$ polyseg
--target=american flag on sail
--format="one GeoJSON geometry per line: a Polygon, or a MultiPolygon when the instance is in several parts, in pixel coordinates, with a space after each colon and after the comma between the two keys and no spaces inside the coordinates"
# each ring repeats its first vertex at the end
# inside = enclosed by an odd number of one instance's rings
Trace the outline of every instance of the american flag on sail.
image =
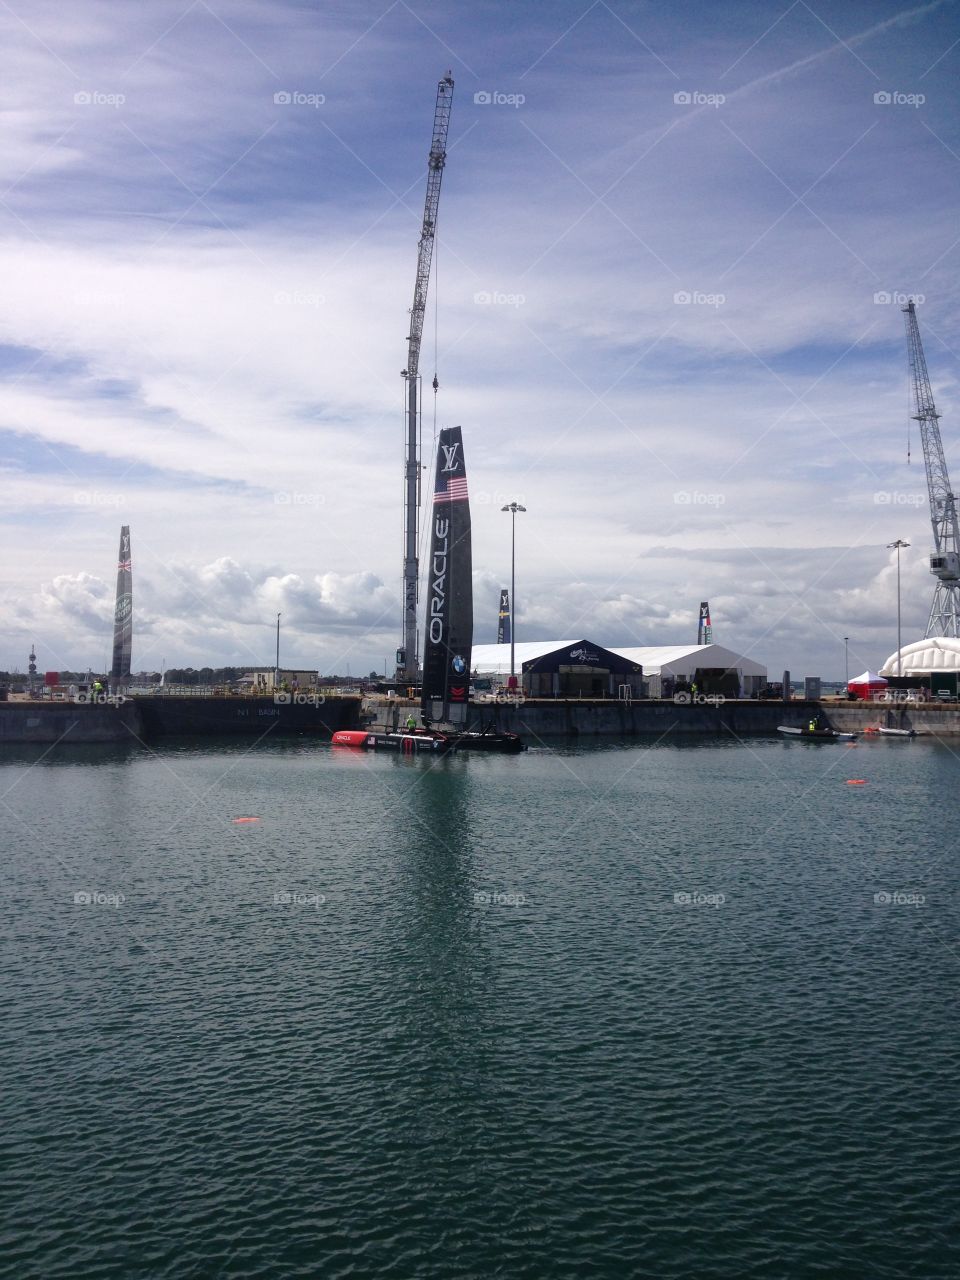
{"type": "Polygon", "coordinates": [[[433,503],[461,501],[468,500],[467,477],[462,473],[460,476],[438,477],[433,503]]]}

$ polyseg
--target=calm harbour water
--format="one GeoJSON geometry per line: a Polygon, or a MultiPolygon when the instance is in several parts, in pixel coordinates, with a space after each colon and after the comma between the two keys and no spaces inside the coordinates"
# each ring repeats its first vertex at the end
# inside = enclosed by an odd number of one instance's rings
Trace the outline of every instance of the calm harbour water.
{"type": "Polygon", "coordinates": [[[0,754],[3,823],[2,1042],[0,1274],[21,1277],[696,1277],[952,1277],[960,1273],[955,1172],[960,1044],[956,1019],[960,961],[956,825],[960,750],[928,740],[827,744],[705,741],[559,746],[512,758],[403,759],[345,752],[307,741],[134,749],[7,749],[0,754]]]}

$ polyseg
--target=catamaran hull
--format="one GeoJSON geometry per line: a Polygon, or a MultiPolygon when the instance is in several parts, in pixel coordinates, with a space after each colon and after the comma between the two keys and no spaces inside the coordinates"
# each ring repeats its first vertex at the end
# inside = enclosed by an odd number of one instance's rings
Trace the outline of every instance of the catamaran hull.
{"type": "Polygon", "coordinates": [[[446,743],[437,738],[417,734],[352,731],[340,731],[333,734],[331,741],[334,746],[368,750],[395,750],[405,754],[417,754],[423,752],[439,752],[446,749],[446,743]]]}
{"type": "Polygon", "coordinates": [[[518,735],[508,732],[498,732],[491,733],[477,733],[467,732],[450,734],[454,749],[458,750],[491,752],[507,754],[518,754],[527,749],[524,743],[518,735]]]}
{"type": "Polygon", "coordinates": [[[508,754],[518,754],[526,748],[519,736],[508,732],[481,733],[475,732],[434,733],[436,734],[348,731],[336,731],[331,740],[334,746],[366,750],[395,750],[404,754],[435,753],[446,753],[454,751],[478,751],[508,754]]]}

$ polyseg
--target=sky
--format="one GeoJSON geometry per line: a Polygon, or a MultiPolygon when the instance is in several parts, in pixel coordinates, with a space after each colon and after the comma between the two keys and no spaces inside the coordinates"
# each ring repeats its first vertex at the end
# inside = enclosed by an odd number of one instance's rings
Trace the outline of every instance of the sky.
{"type": "Polygon", "coordinates": [[[298,3],[288,0],[141,0],[136,4],[7,0],[0,4],[0,248],[4,264],[0,294],[0,668],[25,670],[31,642],[41,670],[108,665],[120,524],[131,525],[135,605],[133,668],[272,665],[279,611],[282,664],[353,676],[391,668],[401,636],[403,369],[437,81],[450,70],[455,90],[423,349],[425,475],[437,429],[462,424],[472,501],[476,644],[495,640],[499,589],[510,580],[510,500],[527,507],[516,523],[517,639],[587,638],[604,645],[693,644],[700,600],[710,600],[715,640],[780,672],[834,679],[880,665],[896,649],[896,538],[910,542],[901,559],[903,643],[923,636],[934,587],[926,564],[932,541],[917,424],[910,432],[902,300],[914,295],[949,465],[960,470],[960,229],[958,225],[960,17],[957,0],[638,3],[634,0],[298,3]]]}

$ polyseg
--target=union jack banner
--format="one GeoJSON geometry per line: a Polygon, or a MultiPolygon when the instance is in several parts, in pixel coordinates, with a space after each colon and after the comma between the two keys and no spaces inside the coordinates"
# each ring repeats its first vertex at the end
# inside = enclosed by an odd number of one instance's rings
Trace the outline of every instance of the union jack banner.
{"type": "Polygon", "coordinates": [[[438,480],[438,486],[435,491],[434,498],[434,503],[445,502],[463,501],[468,500],[467,478],[464,474],[447,478],[443,480],[438,480]]]}
{"type": "Polygon", "coordinates": [[[127,559],[118,561],[118,570],[123,571],[131,571],[132,567],[132,563],[131,559],[127,559]]]}

